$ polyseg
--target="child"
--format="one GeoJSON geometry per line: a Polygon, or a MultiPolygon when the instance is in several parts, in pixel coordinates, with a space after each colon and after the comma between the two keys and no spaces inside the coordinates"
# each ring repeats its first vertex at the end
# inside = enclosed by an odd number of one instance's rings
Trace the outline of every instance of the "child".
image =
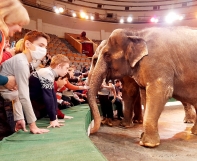
{"type": "MultiPolygon", "coordinates": [[[[67,77],[65,76],[63,77],[58,77],[54,83],[54,88],[56,93],[57,101],[59,104],[68,106],[69,104],[70,106],[70,103],[61,99],[62,95],[58,92],[57,93],[58,89],[62,88],[66,83],[67,85],[67,77]]],[[[70,116],[67,116],[61,112],[61,109],[60,111],[58,107],[57,110],[57,115],[58,119],[70,119],[74,118],[70,116]]]]}
{"type": "Polygon", "coordinates": [[[39,70],[32,73],[29,80],[30,98],[34,109],[35,115],[36,113],[37,118],[41,118],[47,115],[49,116],[50,120],[50,124],[47,128],[54,127],[59,127],[63,125],[64,124],[59,124],[57,118],[57,101],[56,94],[54,88],[54,82],[56,77],[66,75],[69,67],[69,59],[65,56],[61,54],[56,54],[58,55],[53,56],[51,62],[50,67],[44,68],[39,69],[39,70]]]}

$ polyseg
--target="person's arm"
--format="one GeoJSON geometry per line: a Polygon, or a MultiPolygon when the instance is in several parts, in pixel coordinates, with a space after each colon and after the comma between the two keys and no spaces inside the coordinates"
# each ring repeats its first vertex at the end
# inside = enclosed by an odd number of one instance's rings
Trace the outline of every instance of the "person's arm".
{"type": "Polygon", "coordinates": [[[65,87],[69,89],[70,90],[75,90],[73,91],[77,90],[81,90],[88,89],[90,88],[87,86],[76,86],[72,84],[71,84],[68,80],[66,85],[65,83],[65,87]]]}
{"type": "Polygon", "coordinates": [[[34,113],[32,105],[30,100],[29,91],[29,75],[30,77],[29,67],[27,63],[23,61],[20,61],[16,63],[14,67],[14,73],[18,87],[19,94],[19,98],[20,102],[22,105],[23,111],[27,120],[28,124],[30,124],[36,121],[36,117],[34,113]]]}

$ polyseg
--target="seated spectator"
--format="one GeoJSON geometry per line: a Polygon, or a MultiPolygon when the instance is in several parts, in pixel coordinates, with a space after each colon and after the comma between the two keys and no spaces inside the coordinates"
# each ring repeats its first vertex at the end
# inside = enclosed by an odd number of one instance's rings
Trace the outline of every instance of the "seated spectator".
{"type": "Polygon", "coordinates": [[[54,90],[54,82],[56,77],[66,75],[69,67],[69,60],[66,56],[61,54],[56,54],[58,55],[53,56],[51,62],[50,67],[44,68],[39,69],[38,71],[34,71],[31,75],[29,81],[30,97],[32,104],[33,108],[37,118],[41,118],[46,116],[47,115],[48,115],[50,120],[50,124],[47,128],[54,127],[59,127],[63,125],[64,124],[59,124],[57,118],[57,101],[56,94],[54,90]]]}
{"type": "Polygon", "coordinates": [[[81,76],[78,77],[74,76],[74,69],[73,68],[69,68],[68,71],[67,77],[70,83],[75,84],[83,77],[81,76]]]}
{"type": "Polygon", "coordinates": [[[71,69],[72,67],[74,71],[74,76],[77,77],[83,74],[82,73],[82,72],[78,70],[77,70],[75,65],[71,65],[71,69]]]}
{"type": "MultiPolygon", "coordinates": [[[[70,103],[61,99],[61,97],[57,92],[58,89],[63,87],[67,82],[67,77],[63,76],[65,77],[58,77],[55,79],[54,86],[54,91],[55,89],[58,104],[65,105],[65,106],[69,106],[70,104],[70,103]]],[[[57,107],[57,115],[58,119],[71,119],[74,117],[68,116],[62,113],[60,109],[57,107]]]]}
{"type": "Polygon", "coordinates": [[[119,120],[121,120],[123,116],[123,111],[122,98],[122,94],[121,89],[122,91],[122,85],[120,80],[118,79],[117,79],[113,82],[115,82],[116,98],[116,99],[114,103],[116,105],[117,111],[117,116],[119,120]]]}
{"type": "MultiPolygon", "coordinates": [[[[86,100],[83,99],[78,97],[78,95],[71,91],[70,90],[76,91],[77,90],[86,90],[90,87],[86,86],[77,86],[70,83],[68,79],[67,82],[62,88],[58,89],[58,91],[57,91],[62,99],[66,101],[71,100],[72,104],[75,106],[86,100]],[[71,92],[66,92],[66,91],[70,91],[71,92]]],[[[68,77],[68,74],[65,76],[68,77]]]]}

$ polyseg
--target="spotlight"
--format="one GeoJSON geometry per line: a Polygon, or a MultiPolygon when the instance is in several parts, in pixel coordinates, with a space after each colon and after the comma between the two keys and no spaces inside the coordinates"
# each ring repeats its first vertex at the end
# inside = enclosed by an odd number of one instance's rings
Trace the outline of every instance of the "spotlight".
{"type": "Polygon", "coordinates": [[[127,22],[130,22],[128,23],[132,22],[132,17],[128,17],[127,20],[127,22]]]}
{"type": "Polygon", "coordinates": [[[65,12],[64,11],[64,10],[61,6],[59,9],[60,14],[61,13],[65,12]]]}
{"type": "Polygon", "coordinates": [[[165,17],[165,21],[168,23],[171,23],[175,21],[176,20],[178,20],[180,16],[174,13],[170,13],[165,17]]]}
{"type": "Polygon", "coordinates": [[[87,19],[89,19],[89,16],[87,15],[84,17],[87,19]]]}
{"type": "Polygon", "coordinates": [[[82,12],[80,12],[80,16],[81,18],[85,18],[86,16],[86,12],[85,14],[82,10],[82,12]]]}
{"type": "Polygon", "coordinates": [[[76,13],[72,13],[72,16],[75,17],[77,16],[76,13]]]}
{"type": "Polygon", "coordinates": [[[94,16],[90,16],[90,19],[93,20],[94,20],[94,16]]]}
{"type": "Polygon", "coordinates": [[[55,13],[59,14],[60,13],[59,9],[55,6],[54,5],[53,9],[55,13]]]}
{"type": "Polygon", "coordinates": [[[156,23],[158,22],[158,18],[152,17],[150,20],[151,22],[156,23]]]}
{"type": "Polygon", "coordinates": [[[120,20],[120,23],[124,23],[124,19],[122,17],[120,20]]]}

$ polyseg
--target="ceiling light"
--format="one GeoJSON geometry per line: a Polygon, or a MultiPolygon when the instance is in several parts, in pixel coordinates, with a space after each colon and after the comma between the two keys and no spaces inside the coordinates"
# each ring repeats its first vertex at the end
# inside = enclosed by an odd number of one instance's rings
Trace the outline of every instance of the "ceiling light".
{"type": "Polygon", "coordinates": [[[90,19],[93,20],[94,20],[94,16],[90,16],[90,19]]]}
{"type": "Polygon", "coordinates": [[[120,23],[124,23],[124,19],[122,17],[120,20],[120,23]]]}
{"type": "Polygon", "coordinates": [[[132,17],[128,17],[127,20],[127,22],[130,22],[128,23],[132,22],[132,17]]]}
{"type": "Polygon", "coordinates": [[[65,12],[64,11],[64,10],[61,6],[59,9],[60,14],[61,13],[65,12]]]}
{"type": "Polygon", "coordinates": [[[76,13],[72,13],[72,16],[75,17],[77,16],[76,13]]]}

